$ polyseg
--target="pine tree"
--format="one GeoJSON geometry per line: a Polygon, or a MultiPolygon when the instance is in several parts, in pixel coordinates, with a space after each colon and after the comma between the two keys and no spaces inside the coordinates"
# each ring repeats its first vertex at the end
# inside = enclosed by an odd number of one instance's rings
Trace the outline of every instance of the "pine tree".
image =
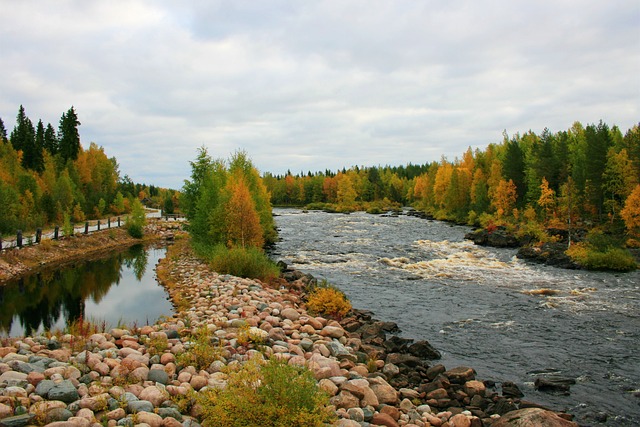
{"type": "Polygon", "coordinates": [[[517,202],[518,206],[522,206],[526,200],[525,198],[527,191],[525,176],[525,169],[524,154],[517,139],[513,138],[508,142],[506,144],[506,149],[504,159],[502,163],[502,167],[503,175],[506,180],[512,180],[516,187],[517,195],[517,202]]]}
{"type": "Polygon", "coordinates": [[[7,131],[5,127],[4,123],[0,117],[0,143],[3,143],[8,141],[7,135],[7,131]]]}
{"type": "Polygon", "coordinates": [[[22,164],[25,166],[30,163],[30,159],[25,160],[26,152],[31,152],[35,142],[35,130],[31,121],[26,115],[24,107],[21,104],[16,120],[16,125],[11,133],[10,138],[11,143],[15,150],[23,152],[22,164]]]}
{"type": "Polygon", "coordinates": [[[588,125],[585,131],[586,141],[586,173],[589,184],[589,191],[586,196],[596,209],[599,214],[602,214],[604,203],[604,180],[603,176],[606,166],[608,150],[611,146],[611,140],[608,126],[601,121],[597,126],[593,125],[588,125]]]}
{"type": "Polygon", "coordinates": [[[52,125],[48,123],[44,133],[44,149],[48,151],[52,155],[57,154],[59,145],[55,130],[52,125]]]}
{"type": "Polygon", "coordinates": [[[81,124],[78,119],[73,106],[61,116],[59,127],[59,151],[61,156],[64,161],[71,160],[76,160],[81,148],[78,127],[81,124]]]}

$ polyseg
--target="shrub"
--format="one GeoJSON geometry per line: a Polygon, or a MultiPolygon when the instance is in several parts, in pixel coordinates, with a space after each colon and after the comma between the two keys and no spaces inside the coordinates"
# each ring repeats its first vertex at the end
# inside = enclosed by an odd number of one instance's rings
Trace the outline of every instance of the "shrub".
{"type": "Polygon", "coordinates": [[[227,387],[223,389],[208,389],[198,394],[197,399],[202,408],[203,425],[233,427],[250,426],[297,427],[321,427],[332,421],[335,415],[327,408],[328,397],[318,386],[312,373],[306,368],[289,364],[285,361],[274,358],[269,359],[266,363],[259,358],[253,358],[243,366],[230,372],[227,387]]]}
{"type": "Polygon", "coordinates": [[[319,287],[312,291],[308,298],[307,304],[307,308],[311,311],[319,314],[326,315],[337,318],[341,318],[351,309],[351,305],[344,293],[334,287],[319,287]]]}
{"type": "Polygon", "coordinates": [[[131,237],[138,238],[143,238],[143,229],[146,222],[146,218],[144,208],[141,202],[136,198],[133,202],[132,206],[132,210],[131,214],[127,220],[126,224],[126,228],[128,233],[131,237]]]}
{"type": "Polygon", "coordinates": [[[213,269],[220,274],[229,274],[240,277],[258,279],[268,283],[278,277],[280,273],[278,268],[259,248],[249,247],[245,248],[237,247],[229,249],[224,245],[220,244],[213,247],[207,247],[201,245],[197,247],[197,252],[202,256],[209,260],[213,269]]]}
{"type": "Polygon", "coordinates": [[[180,354],[177,359],[178,363],[184,366],[193,366],[198,370],[208,369],[210,365],[220,357],[221,351],[218,347],[213,345],[210,334],[206,326],[201,326],[195,333],[190,336],[189,344],[185,352],[180,354]]]}
{"type": "Polygon", "coordinates": [[[588,251],[584,265],[587,269],[594,270],[605,270],[628,271],[636,270],[637,265],[632,255],[626,250],[619,248],[611,248],[604,252],[594,251],[588,251]]]}
{"type": "Polygon", "coordinates": [[[573,245],[566,252],[573,260],[583,267],[590,270],[604,270],[627,271],[632,271],[638,267],[632,255],[626,249],[610,247],[602,251],[598,250],[592,246],[584,243],[578,243],[573,245]]]}

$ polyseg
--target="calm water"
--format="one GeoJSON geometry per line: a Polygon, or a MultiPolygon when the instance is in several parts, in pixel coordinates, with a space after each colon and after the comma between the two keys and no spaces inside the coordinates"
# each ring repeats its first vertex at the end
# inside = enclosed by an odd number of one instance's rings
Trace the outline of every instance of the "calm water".
{"type": "Polygon", "coordinates": [[[524,398],[574,413],[582,425],[640,426],[640,273],[618,274],[571,271],[529,264],[516,258],[514,250],[477,247],[463,238],[468,228],[405,216],[395,217],[374,216],[361,213],[342,215],[279,209],[276,219],[282,241],[277,244],[273,255],[298,269],[328,280],[343,290],[356,308],[373,310],[377,318],[397,322],[404,337],[428,340],[443,353],[443,363],[450,368],[460,365],[475,367],[480,379],[516,382],[525,394],[524,398]],[[560,396],[534,391],[533,382],[537,376],[551,374],[575,378],[578,384],[571,386],[571,396],[560,396]],[[525,292],[546,287],[558,291],[553,297],[533,296],[525,292]],[[593,415],[598,412],[606,413],[609,419],[603,423],[595,422],[593,415]]]}
{"type": "Polygon", "coordinates": [[[31,335],[47,330],[63,329],[69,319],[75,320],[81,317],[98,322],[104,321],[109,327],[115,327],[120,323],[140,325],[154,323],[160,316],[172,314],[172,307],[163,288],[158,284],[155,278],[154,267],[166,252],[166,248],[155,248],[138,245],[125,250],[117,252],[106,258],[78,263],[55,270],[48,270],[0,285],[0,336],[16,336],[31,335]]]}

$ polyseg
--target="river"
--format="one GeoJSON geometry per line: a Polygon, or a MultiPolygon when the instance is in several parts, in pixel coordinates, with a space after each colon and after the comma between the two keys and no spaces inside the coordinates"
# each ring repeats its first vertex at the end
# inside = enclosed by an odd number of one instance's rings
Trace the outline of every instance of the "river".
{"type": "Polygon", "coordinates": [[[443,353],[442,363],[449,368],[462,365],[474,367],[480,380],[514,381],[525,394],[524,399],[573,413],[580,424],[595,426],[639,426],[640,420],[640,272],[617,274],[566,270],[531,264],[515,257],[516,250],[478,247],[463,238],[470,228],[408,216],[377,216],[360,213],[348,215],[290,209],[274,209],[281,239],[271,254],[295,268],[336,285],[348,296],[354,307],[373,311],[378,319],[397,322],[405,338],[426,339],[443,353]],[[576,379],[569,396],[536,391],[533,382],[537,377],[551,375],[576,379]],[[543,288],[553,290],[555,295],[533,295],[527,292],[543,288]]]}

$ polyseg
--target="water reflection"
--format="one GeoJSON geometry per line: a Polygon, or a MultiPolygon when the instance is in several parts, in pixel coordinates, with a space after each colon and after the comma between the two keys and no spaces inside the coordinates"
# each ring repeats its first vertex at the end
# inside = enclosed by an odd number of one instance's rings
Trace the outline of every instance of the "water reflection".
{"type": "Polygon", "coordinates": [[[152,322],[162,315],[171,314],[171,308],[164,291],[157,283],[154,276],[153,268],[148,268],[150,262],[156,263],[165,253],[165,248],[146,248],[141,245],[136,245],[126,250],[113,254],[106,258],[74,264],[60,269],[42,271],[26,277],[0,285],[0,334],[9,336],[32,335],[47,330],[64,327],[68,320],[83,318],[106,322],[109,326],[115,326],[120,322],[135,322],[139,324],[152,322]]]}

